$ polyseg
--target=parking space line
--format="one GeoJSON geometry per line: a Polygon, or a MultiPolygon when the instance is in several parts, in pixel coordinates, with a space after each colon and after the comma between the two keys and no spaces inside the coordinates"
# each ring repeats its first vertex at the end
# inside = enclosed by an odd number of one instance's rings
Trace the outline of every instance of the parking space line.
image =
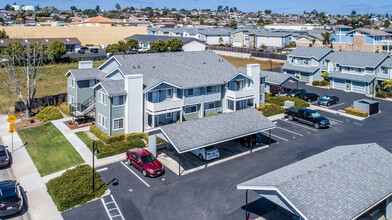
{"type": "Polygon", "coordinates": [[[108,170],[108,168],[106,167],[103,168],[99,169],[98,168],[97,172],[100,172],[108,170]]]}
{"type": "Polygon", "coordinates": [[[340,104],[336,104],[329,107],[330,108],[332,108],[346,104],[344,103],[338,103],[340,104]]]}
{"type": "Polygon", "coordinates": [[[310,130],[318,132],[317,131],[319,130],[311,128],[297,123],[294,123],[290,121],[285,121],[287,120],[280,119],[280,120],[294,125],[299,126],[303,128],[309,129],[310,130]]]}
{"type": "Polygon", "coordinates": [[[125,164],[121,161],[121,164],[125,167],[132,173],[142,182],[148,187],[150,187],[150,185],[146,182],[133,171],[131,170],[133,169],[131,169],[125,164]]]}
{"type": "Polygon", "coordinates": [[[303,135],[289,130],[284,128],[282,128],[278,126],[276,128],[289,132],[299,136],[303,136],[303,135]]]}
{"type": "MultiPolygon", "coordinates": [[[[271,136],[281,139],[285,141],[289,141],[289,140],[273,134],[271,134],[271,136]]],[[[263,132],[266,133],[268,136],[268,132],[263,132]]]]}
{"type": "Polygon", "coordinates": [[[124,218],[113,196],[111,194],[110,197],[112,201],[110,202],[105,202],[103,196],[101,199],[102,202],[106,212],[108,216],[111,220],[119,217],[123,220],[124,220],[124,218]],[[116,208],[108,209],[106,205],[110,204],[114,204],[116,208]],[[115,211],[116,209],[118,213],[117,215],[113,215],[113,217],[110,213],[110,211],[115,211]]]}
{"type": "Polygon", "coordinates": [[[331,118],[327,118],[330,120],[335,122],[344,123],[343,121],[331,118]]]}

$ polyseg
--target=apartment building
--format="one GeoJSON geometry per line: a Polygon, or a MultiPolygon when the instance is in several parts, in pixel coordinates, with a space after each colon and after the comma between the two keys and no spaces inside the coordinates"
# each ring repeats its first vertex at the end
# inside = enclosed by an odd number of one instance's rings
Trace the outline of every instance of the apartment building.
{"type": "Polygon", "coordinates": [[[256,64],[249,65],[246,69],[238,69],[212,51],[164,53],[127,55],[115,55],[97,68],[92,68],[91,63],[81,63],[80,69],[71,69],[65,74],[68,78],[68,104],[78,109],[76,114],[82,115],[94,112],[96,126],[107,134],[142,132],[161,125],[199,118],[212,114],[230,112],[251,107],[256,107],[264,103],[265,78],[260,73],[260,66],[256,64]]]}

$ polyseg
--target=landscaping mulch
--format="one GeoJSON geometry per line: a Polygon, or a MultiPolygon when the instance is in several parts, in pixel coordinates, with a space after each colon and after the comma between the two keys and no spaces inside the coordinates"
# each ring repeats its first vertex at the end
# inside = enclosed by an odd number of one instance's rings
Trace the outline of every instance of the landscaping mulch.
{"type": "Polygon", "coordinates": [[[69,120],[68,121],[64,121],[64,124],[72,130],[80,128],[87,127],[93,125],[93,121],[91,120],[87,121],[86,123],[80,124],[76,123],[75,121],[69,120]]]}

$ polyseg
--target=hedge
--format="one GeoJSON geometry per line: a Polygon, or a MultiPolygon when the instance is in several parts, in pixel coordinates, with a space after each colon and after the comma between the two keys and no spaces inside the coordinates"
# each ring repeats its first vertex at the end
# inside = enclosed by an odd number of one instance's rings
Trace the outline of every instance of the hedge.
{"type": "Polygon", "coordinates": [[[355,109],[351,106],[346,108],[345,107],[345,111],[348,115],[349,114],[362,117],[368,117],[368,112],[363,111],[356,109],[355,109]]]}
{"type": "Polygon", "coordinates": [[[314,86],[320,86],[320,81],[313,81],[312,84],[314,86]]]}
{"type": "Polygon", "coordinates": [[[379,98],[387,98],[387,93],[383,91],[379,91],[377,92],[376,92],[375,96],[379,98]]]}
{"type": "Polygon", "coordinates": [[[267,117],[278,114],[284,113],[284,108],[278,105],[271,103],[267,103],[265,104],[260,106],[256,109],[259,111],[265,116],[267,117]]]}
{"type": "Polygon", "coordinates": [[[43,122],[52,121],[50,120],[55,120],[63,118],[63,117],[59,110],[56,106],[48,106],[44,108],[37,114],[37,119],[38,119],[43,122]]]}
{"type": "Polygon", "coordinates": [[[329,81],[325,80],[321,80],[323,81],[320,81],[320,86],[325,86],[329,85],[329,81]]]}
{"type": "Polygon", "coordinates": [[[60,176],[53,179],[48,182],[47,185],[48,192],[51,196],[59,211],[63,211],[73,207],[80,204],[84,203],[92,199],[101,197],[107,189],[107,186],[105,182],[101,180],[100,175],[96,172],[94,172],[95,178],[95,190],[93,194],[92,189],[92,168],[88,165],[80,165],[73,169],[70,169],[60,176]]]}
{"type": "Polygon", "coordinates": [[[305,108],[310,106],[309,103],[301,99],[296,97],[278,96],[271,96],[269,95],[265,97],[265,101],[269,103],[275,104],[279,106],[284,106],[284,101],[288,101],[286,100],[293,101],[294,103],[294,107],[299,109],[301,108],[305,108]]]}
{"type": "Polygon", "coordinates": [[[392,98],[392,92],[388,92],[387,95],[388,98],[392,98]]]}
{"type": "Polygon", "coordinates": [[[131,142],[129,141],[136,139],[140,139],[138,140],[142,139],[146,140],[148,143],[148,137],[149,139],[148,133],[144,133],[142,132],[140,133],[135,133],[127,134],[125,137],[126,142],[131,142]]]}
{"type": "Polygon", "coordinates": [[[70,109],[70,108],[67,103],[68,102],[64,102],[60,104],[59,107],[62,113],[63,112],[65,115],[70,116],[71,116],[70,109]]]}
{"type": "MultiPolygon", "coordinates": [[[[115,155],[126,152],[127,151],[132,148],[141,148],[145,147],[145,146],[144,142],[138,139],[136,139],[132,141],[128,143],[127,143],[123,141],[114,142],[109,144],[104,144],[104,143],[100,141],[96,141],[97,147],[99,151],[99,153],[95,154],[98,159],[99,159],[115,155]]],[[[92,143],[88,145],[88,149],[89,148],[91,152],[93,149],[93,143],[92,143]]]]}
{"type": "Polygon", "coordinates": [[[102,131],[98,128],[96,126],[92,125],[91,127],[90,125],[90,132],[91,132],[98,138],[103,142],[107,144],[114,143],[112,142],[124,141],[125,136],[124,135],[123,133],[116,134],[111,136],[109,136],[102,131]]]}

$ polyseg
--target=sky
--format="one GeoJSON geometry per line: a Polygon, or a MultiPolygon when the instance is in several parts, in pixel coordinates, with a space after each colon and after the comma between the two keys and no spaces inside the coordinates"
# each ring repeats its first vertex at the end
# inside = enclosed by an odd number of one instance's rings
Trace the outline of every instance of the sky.
{"type": "Polygon", "coordinates": [[[351,11],[355,11],[359,14],[383,14],[387,13],[392,14],[392,0],[272,0],[213,0],[112,0],[38,0],[0,0],[0,7],[4,8],[5,4],[11,4],[15,3],[27,5],[35,5],[39,4],[40,7],[50,6],[54,6],[59,9],[69,9],[71,5],[81,9],[95,9],[96,5],[99,5],[101,9],[109,10],[114,9],[115,4],[119,3],[122,8],[129,7],[142,8],[146,7],[159,8],[175,8],[178,10],[182,8],[189,9],[215,9],[220,5],[232,7],[236,7],[242,11],[251,11],[255,12],[267,9],[277,13],[284,13],[288,14],[293,13],[301,13],[315,9],[320,12],[324,12],[328,14],[351,14],[351,11]]]}

